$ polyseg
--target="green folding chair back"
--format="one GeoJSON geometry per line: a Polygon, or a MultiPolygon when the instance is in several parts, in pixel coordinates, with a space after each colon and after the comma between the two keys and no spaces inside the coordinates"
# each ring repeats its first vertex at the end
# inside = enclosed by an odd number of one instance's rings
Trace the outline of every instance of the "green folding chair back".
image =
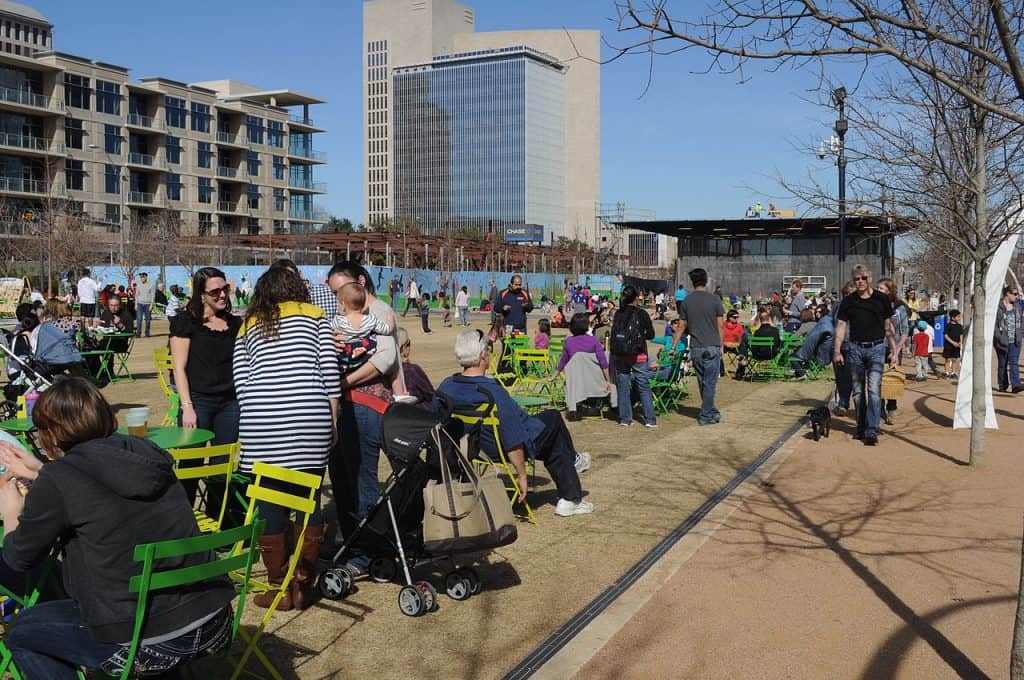
{"type": "Polygon", "coordinates": [[[783,377],[784,373],[781,369],[777,359],[783,351],[773,337],[752,335],[748,340],[748,369],[747,374],[748,380],[761,379],[771,379],[783,377]],[[767,358],[757,357],[758,353],[767,358]],[[759,352],[754,350],[764,350],[759,352]]]}
{"type": "Polygon", "coordinates": [[[141,640],[150,593],[157,591],[177,588],[237,573],[245,574],[241,584],[241,593],[232,619],[230,641],[234,641],[238,632],[254,558],[257,552],[257,538],[262,533],[264,521],[258,520],[234,529],[193,537],[143,544],[136,547],[133,560],[142,563],[142,573],[129,581],[129,591],[138,595],[133,634],[124,668],[119,677],[124,680],[130,677],[141,640]],[[157,561],[204,553],[218,555],[217,551],[231,548],[240,544],[247,545],[248,549],[236,549],[225,557],[217,557],[206,563],[171,569],[158,569],[157,561]]]}
{"type": "MultiPolygon", "coordinates": [[[[671,410],[676,409],[686,393],[682,380],[683,366],[686,355],[686,351],[680,351],[670,356],[670,371],[668,376],[662,379],[652,378],[649,382],[652,392],[655,408],[663,414],[668,414],[671,410]]],[[[659,371],[663,367],[659,366],[659,371]]]]}

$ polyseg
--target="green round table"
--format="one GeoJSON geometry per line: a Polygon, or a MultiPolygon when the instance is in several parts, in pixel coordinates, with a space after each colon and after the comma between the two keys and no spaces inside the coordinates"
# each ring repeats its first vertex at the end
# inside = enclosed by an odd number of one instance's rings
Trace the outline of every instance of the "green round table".
{"type": "MultiPolygon", "coordinates": [[[[187,428],[176,426],[148,427],[147,438],[158,446],[163,449],[188,447],[203,444],[213,439],[215,435],[212,431],[200,428],[187,428]]],[[[118,428],[118,433],[128,435],[128,428],[118,428]]]]}
{"type": "Polygon", "coordinates": [[[31,419],[27,418],[20,418],[0,422],[0,429],[8,432],[21,434],[33,432],[35,427],[31,419]]]}

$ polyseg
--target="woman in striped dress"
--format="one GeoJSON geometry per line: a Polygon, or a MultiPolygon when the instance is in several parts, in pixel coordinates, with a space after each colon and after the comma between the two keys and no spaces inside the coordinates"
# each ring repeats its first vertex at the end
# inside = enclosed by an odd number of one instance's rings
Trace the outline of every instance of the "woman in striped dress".
{"type": "MultiPolygon", "coordinates": [[[[285,267],[273,266],[256,283],[249,308],[234,347],[233,370],[240,409],[239,436],[241,444],[240,470],[249,473],[256,461],[323,476],[331,447],[335,439],[339,399],[341,394],[339,367],[328,320],[321,309],[311,304],[307,288],[300,276],[285,267]]],[[[279,610],[307,607],[311,600],[315,565],[324,534],[324,522],[318,492],[301,547],[293,544],[301,529],[301,516],[291,526],[292,540],[286,535],[289,528],[289,509],[265,502],[258,502],[259,516],[267,522],[259,542],[270,585],[282,584],[291,549],[301,551],[289,595],[281,599],[279,610]]],[[[268,608],[275,593],[256,595],[255,605],[268,608]]],[[[295,491],[284,485],[281,491],[295,491]]]]}

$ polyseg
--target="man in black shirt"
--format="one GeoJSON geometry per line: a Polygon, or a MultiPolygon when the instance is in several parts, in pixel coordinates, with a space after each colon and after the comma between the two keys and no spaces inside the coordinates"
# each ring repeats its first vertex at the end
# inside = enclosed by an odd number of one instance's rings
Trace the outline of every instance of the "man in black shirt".
{"type": "Polygon", "coordinates": [[[856,438],[871,446],[877,444],[882,405],[880,391],[882,374],[884,369],[887,343],[891,348],[893,367],[897,366],[898,352],[896,345],[896,336],[891,320],[893,309],[889,297],[873,289],[871,273],[862,265],[857,265],[853,270],[854,292],[843,299],[838,310],[833,359],[838,364],[844,364],[844,357],[840,349],[845,339],[849,341],[850,349],[848,353],[853,383],[852,395],[856,414],[856,438]]]}

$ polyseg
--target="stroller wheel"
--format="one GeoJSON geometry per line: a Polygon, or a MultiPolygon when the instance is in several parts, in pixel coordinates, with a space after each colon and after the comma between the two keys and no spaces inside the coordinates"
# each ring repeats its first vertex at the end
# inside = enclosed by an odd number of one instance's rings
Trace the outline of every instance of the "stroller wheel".
{"type": "Polygon", "coordinates": [[[482,581],[477,571],[471,567],[467,567],[459,570],[469,582],[471,595],[477,595],[482,589],[482,581]]]}
{"type": "Polygon", "coordinates": [[[429,581],[420,581],[415,584],[423,598],[425,610],[427,612],[435,611],[438,607],[438,598],[437,591],[429,581]]]}
{"type": "Polygon", "coordinates": [[[420,616],[427,610],[425,604],[424,599],[419,589],[415,586],[405,586],[399,591],[398,601],[399,607],[403,614],[412,617],[420,616]]]}
{"type": "Polygon", "coordinates": [[[4,400],[0,402],[0,420],[10,420],[15,418],[17,414],[17,404],[13,401],[4,400]]]}
{"type": "Polygon", "coordinates": [[[369,574],[371,579],[377,583],[387,583],[392,581],[395,577],[397,570],[397,566],[394,559],[388,558],[374,558],[369,565],[369,574]]]}
{"type": "Polygon", "coordinates": [[[445,581],[445,589],[448,596],[454,600],[459,601],[463,601],[469,598],[472,594],[471,585],[469,579],[465,577],[461,569],[447,574],[445,581]]]}
{"type": "Polygon", "coordinates": [[[344,598],[352,591],[354,583],[351,574],[344,567],[335,567],[322,572],[318,581],[318,588],[322,596],[331,600],[336,600],[344,598]]]}

